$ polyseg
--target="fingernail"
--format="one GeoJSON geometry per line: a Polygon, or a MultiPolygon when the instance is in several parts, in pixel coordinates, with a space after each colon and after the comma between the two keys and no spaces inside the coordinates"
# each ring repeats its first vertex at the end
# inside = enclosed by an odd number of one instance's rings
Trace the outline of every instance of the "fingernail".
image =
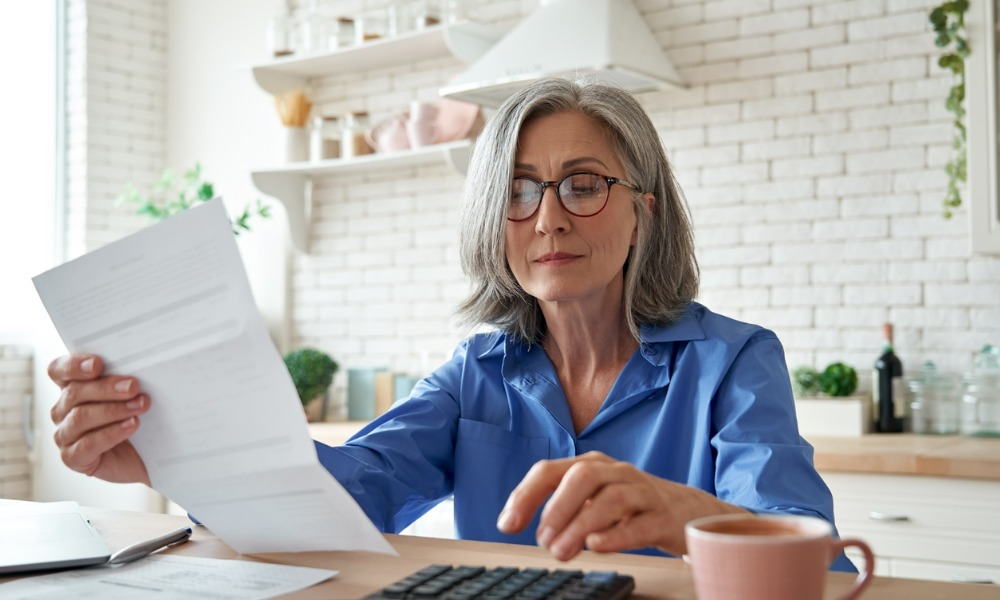
{"type": "Polygon", "coordinates": [[[545,526],[540,529],[537,534],[537,540],[538,544],[544,548],[548,548],[554,536],[554,532],[551,527],[545,526]]]}
{"type": "Polygon", "coordinates": [[[131,400],[126,403],[126,407],[131,410],[136,410],[142,408],[143,404],[143,398],[139,397],[131,400]]]}
{"type": "Polygon", "coordinates": [[[565,560],[571,558],[580,552],[583,548],[578,543],[574,543],[572,540],[562,539],[555,542],[555,543],[550,550],[558,559],[565,560]]]}
{"type": "Polygon", "coordinates": [[[79,365],[81,370],[85,373],[90,373],[94,371],[95,361],[93,357],[83,360],[79,365]]]}
{"type": "Polygon", "coordinates": [[[135,417],[130,417],[130,418],[123,421],[122,420],[121,427],[124,428],[129,428],[135,425],[136,419],[135,417]]]}
{"type": "Polygon", "coordinates": [[[126,379],[118,382],[114,385],[115,390],[122,393],[129,392],[132,386],[132,379],[126,379]]]}
{"type": "Polygon", "coordinates": [[[497,522],[497,528],[501,531],[505,532],[509,530],[512,524],[512,515],[506,508],[500,512],[497,522]]]}

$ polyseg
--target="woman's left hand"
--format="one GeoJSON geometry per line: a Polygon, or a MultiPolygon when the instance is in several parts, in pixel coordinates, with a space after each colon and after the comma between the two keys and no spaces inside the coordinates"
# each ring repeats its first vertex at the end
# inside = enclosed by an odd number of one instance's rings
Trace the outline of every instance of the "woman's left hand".
{"type": "Polygon", "coordinates": [[[538,461],[512,492],[498,520],[498,529],[505,533],[516,533],[529,524],[538,508],[552,495],[542,512],[536,536],[539,544],[548,549],[558,560],[569,560],[585,548],[603,553],[654,546],[670,554],[679,555],[686,553],[684,526],[691,519],[717,514],[747,512],[742,508],[726,503],[703,491],[650,475],[625,462],[617,461],[599,452],[591,452],[578,457],[538,461]]]}

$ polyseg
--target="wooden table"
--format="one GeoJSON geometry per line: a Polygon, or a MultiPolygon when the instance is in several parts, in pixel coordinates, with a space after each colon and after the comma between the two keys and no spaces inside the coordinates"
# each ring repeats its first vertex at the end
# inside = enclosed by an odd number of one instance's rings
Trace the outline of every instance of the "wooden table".
{"type": "MultiPolygon", "coordinates": [[[[401,555],[396,557],[364,552],[321,552],[239,555],[205,528],[195,527],[191,542],[164,551],[173,554],[228,559],[247,560],[330,569],[341,572],[333,579],[290,596],[296,598],[332,599],[360,598],[430,564],[479,564],[487,566],[506,566],[614,570],[633,576],[636,581],[635,599],[695,600],[690,568],[682,560],[620,554],[599,554],[588,552],[568,563],[559,563],[538,547],[391,535],[386,536],[401,555]]],[[[189,523],[186,517],[99,509],[88,509],[92,522],[113,551],[127,544],[154,537],[189,523]]],[[[996,586],[934,582],[892,578],[876,578],[864,596],[865,600],[909,600],[916,598],[931,600],[996,600],[999,594],[996,586]]],[[[835,598],[850,585],[853,575],[831,572],[827,579],[827,598],[835,598]]]]}

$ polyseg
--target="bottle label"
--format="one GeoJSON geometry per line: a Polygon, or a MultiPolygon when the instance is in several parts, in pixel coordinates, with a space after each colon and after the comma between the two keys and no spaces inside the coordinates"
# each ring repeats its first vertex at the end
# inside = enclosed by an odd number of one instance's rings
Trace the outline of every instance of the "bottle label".
{"type": "Polygon", "coordinates": [[[879,380],[879,371],[875,368],[872,373],[872,393],[871,416],[871,421],[874,423],[878,423],[879,419],[879,402],[880,396],[879,387],[880,389],[879,380]]]}
{"type": "Polygon", "coordinates": [[[895,418],[904,419],[907,413],[907,402],[904,401],[907,391],[905,386],[901,377],[892,377],[892,393],[894,405],[893,409],[895,418]]]}

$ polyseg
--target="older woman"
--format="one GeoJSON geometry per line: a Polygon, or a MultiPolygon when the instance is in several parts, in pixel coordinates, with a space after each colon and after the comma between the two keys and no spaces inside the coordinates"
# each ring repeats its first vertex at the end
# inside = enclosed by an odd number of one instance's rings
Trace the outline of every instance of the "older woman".
{"type": "MultiPolygon", "coordinates": [[[[398,532],[443,498],[454,495],[456,528],[461,538],[542,544],[560,559],[569,559],[586,547],[599,551],[685,552],[683,524],[696,517],[741,511],[809,514],[833,521],[832,497],[812,465],[812,448],[799,437],[782,346],[771,331],[723,317],[696,303],[698,273],[689,218],[653,124],[633,97],[617,88],[544,79],[513,96],[494,113],[477,142],[466,184],[461,233],[461,262],[475,289],[459,310],[468,323],[492,325],[495,331],[473,335],[460,345],[451,359],[417,385],[410,397],[371,423],[341,448],[316,444],[320,460],[384,532],[398,532]]],[[[144,466],[128,441],[150,401],[131,377],[102,377],[99,357],[68,356],[52,362],[49,374],[62,386],[74,383],[52,410],[64,461],[72,468],[110,481],[149,481],[144,466]]],[[[852,569],[842,555],[834,568],[852,569]]]]}

